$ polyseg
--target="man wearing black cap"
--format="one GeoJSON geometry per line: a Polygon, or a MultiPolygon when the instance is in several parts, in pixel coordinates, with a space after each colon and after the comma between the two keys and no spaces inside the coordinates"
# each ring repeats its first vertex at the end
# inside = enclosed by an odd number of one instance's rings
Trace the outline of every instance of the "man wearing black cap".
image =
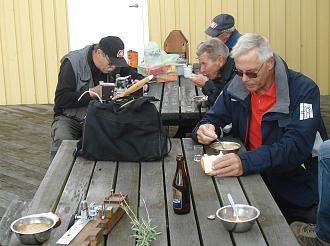
{"type": "Polygon", "coordinates": [[[236,43],[238,39],[241,35],[236,29],[234,25],[235,24],[234,17],[228,14],[222,14],[215,16],[209,27],[205,30],[205,32],[208,36],[215,37],[219,39],[226,44],[229,49],[231,50],[232,48],[236,43]]]}
{"type": "Polygon", "coordinates": [[[75,140],[80,138],[82,133],[82,121],[87,111],[87,107],[90,101],[97,98],[95,93],[100,94],[100,81],[109,82],[115,82],[116,75],[125,76],[131,75],[132,80],[139,80],[145,77],[137,73],[133,68],[129,67],[124,58],[124,44],[120,38],[113,36],[109,36],[101,39],[99,43],[87,46],[83,49],[72,51],[65,55],[61,60],[61,64],[58,78],[58,82],[55,94],[54,117],[51,133],[52,139],[51,154],[50,158],[53,159],[63,139],[64,140],[75,140]],[[90,93],[82,94],[87,91],[90,93]]]}

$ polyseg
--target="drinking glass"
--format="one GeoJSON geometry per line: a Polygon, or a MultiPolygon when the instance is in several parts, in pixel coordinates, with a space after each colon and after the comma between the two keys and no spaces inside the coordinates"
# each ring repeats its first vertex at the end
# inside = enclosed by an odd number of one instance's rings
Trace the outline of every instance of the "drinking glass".
{"type": "Polygon", "coordinates": [[[194,161],[196,162],[200,162],[204,152],[203,150],[203,146],[201,145],[195,145],[193,146],[194,150],[194,161]]]}
{"type": "Polygon", "coordinates": [[[192,65],[188,65],[184,67],[184,77],[187,78],[191,77],[192,75],[192,65]]]}

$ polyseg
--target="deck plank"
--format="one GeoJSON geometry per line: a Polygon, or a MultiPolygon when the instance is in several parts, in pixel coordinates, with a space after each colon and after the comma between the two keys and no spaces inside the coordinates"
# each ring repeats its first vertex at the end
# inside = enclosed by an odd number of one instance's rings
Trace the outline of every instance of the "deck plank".
{"type": "Polygon", "coordinates": [[[0,217],[2,217],[13,198],[20,200],[31,200],[39,186],[49,166],[50,129],[53,115],[53,105],[9,105],[5,106],[0,106],[0,217]]]}

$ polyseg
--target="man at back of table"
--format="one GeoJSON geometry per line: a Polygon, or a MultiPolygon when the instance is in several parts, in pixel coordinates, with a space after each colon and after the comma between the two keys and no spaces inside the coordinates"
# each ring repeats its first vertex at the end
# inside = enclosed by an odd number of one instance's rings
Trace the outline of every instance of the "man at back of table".
{"type": "Polygon", "coordinates": [[[213,163],[213,171],[211,175],[222,177],[247,175],[259,172],[288,222],[299,221],[315,224],[318,199],[317,180],[317,162],[316,157],[319,146],[327,137],[320,111],[320,94],[318,86],[310,79],[302,74],[289,69],[286,64],[278,55],[274,54],[267,39],[258,34],[246,34],[241,37],[233,48],[231,55],[235,61],[237,75],[224,89],[212,108],[205,115],[193,131],[194,139],[203,144],[209,144],[219,138],[216,129],[232,122],[232,135],[242,141],[248,151],[239,155],[231,153],[217,158],[213,163]]]}
{"type": "Polygon", "coordinates": [[[235,25],[235,21],[233,16],[228,14],[220,14],[213,18],[213,19],[210,25],[205,31],[206,34],[211,37],[217,38],[226,44],[230,51],[236,43],[238,39],[241,35],[236,29],[234,25],[235,25]]]}
{"type": "Polygon", "coordinates": [[[225,85],[233,78],[235,74],[233,70],[235,66],[234,61],[229,55],[229,49],[223,42],[216,38],[211,38],[201,43],[198,47],[196,53],[199,60],[200,66],[200,74],[193,74],[189,79],[193,82],[195,86],[201,87],[203,94],[208,96],[208,100],[211,107],[212,106],[225,85]]]}

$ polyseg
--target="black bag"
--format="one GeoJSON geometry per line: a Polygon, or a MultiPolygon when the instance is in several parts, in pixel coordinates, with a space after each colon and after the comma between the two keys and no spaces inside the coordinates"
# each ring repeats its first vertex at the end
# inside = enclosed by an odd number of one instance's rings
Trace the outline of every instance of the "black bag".
{"type": "Polygon", "coordinates": [[[83,128],[82,139],[78,142],[76,154],[91,160],[124,161],[147,161],[160,160],[167,152],[167,136],[163,131],[161,118],[159,113],[152,101],[159,100],[152,97],[141,97],[131,100],[123,99],[102,103],[98,101],[91,101],[89,104],[83,128]]]}

